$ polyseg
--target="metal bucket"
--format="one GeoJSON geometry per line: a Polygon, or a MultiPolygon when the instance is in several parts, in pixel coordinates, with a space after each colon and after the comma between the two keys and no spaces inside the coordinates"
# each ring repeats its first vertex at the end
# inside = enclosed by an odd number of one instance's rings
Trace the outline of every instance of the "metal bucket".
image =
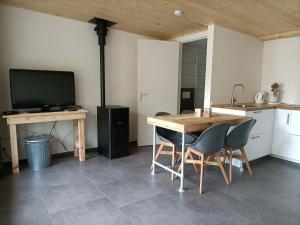
{"type": "Polygon", "coordinates": [[[28,163],[29,168],[33,170],[38,170],[49,167],[51,160],[51,135],[47,135],[43,134],[44,135],[37,135],[25,138],[24,140],[24,144],[26,152],[28,163]]]}

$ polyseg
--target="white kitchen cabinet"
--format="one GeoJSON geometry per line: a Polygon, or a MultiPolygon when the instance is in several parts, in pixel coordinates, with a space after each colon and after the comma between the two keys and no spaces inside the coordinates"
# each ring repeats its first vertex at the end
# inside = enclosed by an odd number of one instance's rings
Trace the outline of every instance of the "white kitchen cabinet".
{"type": "MultiPolygon", "coordinates": [[[[213,112],[245,116],[249,116],[257,120],[257,121],[252,130],[247,145],[244,147],[249,161],[271,154],[274,156],[295,162],[300,164],[300,110],[278,109],[265,109],[253,111],[249,111],[226,109],[216,107],[213,108],[213,112]]],[[[239,160],[233,161],[233,165],[240,166],[239,160]]]]}
{"type": "Polygon", "coordinates": [[[272,150],[272,154],[279,156],[286,157],[288,157],[289,142],[290,134],[290,126],[291,110],[277,109],[275,112],[274,124],[273,139],[272,150]]]}
{"type": "Polygon", "coordinates": [[[300,111],[292,110],[277,109],[274,122],[273,142],[272,149],[272,154],[278,157],[288,160],[300,163],[300,126],[299,128],[300,122],[300,111]]]}
{"type": "Polygon", "coordinates": [[[291,135],[295,135],[300,136],[300,111],[292,110],[294,111],[290,111],[290,133],[291,135]]]}
{"type": "Polygon", "coordinates": [[[250,136],[247,144],[245,147],[246,154],[249,161],[268,155],[272,153],[273,124],[274,118],[274,110],[272,109],[267,109],[269,110],[264,110],[250,111],[246,112],[246,115],[251,117],[256,120],[256,122],[250,134],[250,136]]]}
{"type": "MultiPolygon", "coordinates": [[[[263,157],[272,153],[273,126],[274,118],[274,109],[266,109],[268,110],[246,111],[242,111],[241,115],[249,116],[257,120],[250,134],[247,145],[245,146],[245,150],[247,157],[249,161],[257,159],[263,157]]],[[[241,167],[240,160],[234,159],[232,164],[237,167],[241,167]]]]}
{"type": "MultiPolygon", "coordinates": [[[[251,117],[257,120],[250,134],[247,145],[245,147],[246,154],[249,161],[257,159],[267,155],[271,155],[272,151],[273,125],[274,117],[274,109],[266,109],[268,110],[247,111],[243,111],[243,115],[251,117]]],[[[239,160],[234,160],[232,165],[239,167],[241,165],[239,160]]]]}
{"type": "Polygon", "coordinates": [[[288,153],[288,158],[289,158],[296,162],[300,162],[300,111],[293,110],[292,112],[291,110],[290,127],[290,137],[288,153]]]}
{"type": "Polygon", "coordinates": [[[253,117],[251,118],[256,119],[256,123],[253,128],[251,132],[251,135],[259,134],[264,133],[268,133],[272,132],[273,128],[274,115],[274,111],[273,109],[270,109],[266,110],[247,111],[245,116],[253,117]]]}
{"type": "Polygon", "coordinates": [[[272,140],[269,140],[270,137],[271,136],[263,133],[261,134],[251,135],[249,138],[247,145],[245,147],[246,154],[249,161],[271,154],[271,146],[272,140]]]}
{"type": "Polygon", "coordinates": [[[300,163],[300,136],[294,135],[290,135],[289,146],[288,151],[287,158],[295,162],[296,162],[300,163]]]}
{"type": "MultiPolygon", "coordinates": [[[[238,110],[225,109],[216,107],[213,107],[213,112],[229,114],[253,117],[251,118],[256,119],[256,123],[251,131],[249,139],[247,144],[245,147],[246,154],[249,161],[268,155],[272,154],[272,145],[273,131],[274,113],[274,109],[267,109],[250,111],[238,110]]],[[[240,165],[239,161],[235,160],[232,165],[238,166],[240,165]]]]}

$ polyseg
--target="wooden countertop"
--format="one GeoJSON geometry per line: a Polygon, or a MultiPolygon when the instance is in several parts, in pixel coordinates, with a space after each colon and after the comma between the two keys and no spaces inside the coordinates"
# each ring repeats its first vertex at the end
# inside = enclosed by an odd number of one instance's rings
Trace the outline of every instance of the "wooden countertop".
{"type": "MultiPolygon", "coordinates": [[[[275,109],[279,109],[296,110],[300,110],[300,104],[299,106],[295,105],[290,105],[282,103],[274,104],[263,104],[247,103],[243,103],[247,106],[243,107],[239,106],[234,106],[227,104],[221,104],[211,106],[214,108],[219,108],[235,110],[244,111],[254,111],[258,110],[275,109]]],[[[242,103],[241,105],[243,105],[242,103]]]]}
{"type": "Polygon", "coordinates": [[[232,125],[236,125],[250,118],[251,117],[241,116],[231,115],[225,114],[213,113],[211,117],[196,117],[195,114],[170,115],[165,116],[147,117],[147,123],[153,125],[166,128],[172,130],[180,132],[193,132],[205,130],[211,126],[218,123],[228,123],[232,125]]]}

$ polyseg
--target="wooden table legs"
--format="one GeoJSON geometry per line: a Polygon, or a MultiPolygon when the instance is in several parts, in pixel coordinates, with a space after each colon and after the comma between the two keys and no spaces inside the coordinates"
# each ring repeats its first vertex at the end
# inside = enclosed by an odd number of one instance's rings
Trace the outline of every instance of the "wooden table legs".
{"type": "Polygon", "coordinates": [[[84,124],[84,119],[79,119],[78,122],[78,141],[79,155],[79,159],[80,161],[84,161],[85,159],[85,141],[84,124]]]}
{"type": "MultiPolygon", "coordinates": [[[[74,157],[79,157],[80,162],[85,160],[85,142],[84,123],[84,119],[77,119],[79,120],[74,120],[73,124],[74,130],[74,147],[75,145],[74,153],[74,157]]],[[[18,152],[17,137],[17,133],[16,124],[9,124],[10,136],[11,151],[12,165],[12,170],[14,174],[19,173],[19,167],[18,152]]]]}
{"type": "Polygon", "coordinates": [[[78,120],[74,120],[73,124],[74,130],[74,147],[75,145],[74,152],[74,157],[78,157],[79,155],[79,160],[82,161],[86,160],[85,159],[85,141],[84,124],[84,119],[80,119],[78,120]]]}
{"type": "Polygon", "coordinates": [[[10,135],[11,152],[12,164],[12,169],[13,173],[19,173],[19,169],[18,152],[17,139],[17,135],[16,124],[11,124],[9,125],[10,135]]]}
{"type": "Polygon", "coordinates": [[[78,120],[74,120],[73,123],[74,140],[74,157],[78,157],[79,155],[79,148],[78,145],[79,147],[78,139],[79,141],[78,132],[78,120]]]}

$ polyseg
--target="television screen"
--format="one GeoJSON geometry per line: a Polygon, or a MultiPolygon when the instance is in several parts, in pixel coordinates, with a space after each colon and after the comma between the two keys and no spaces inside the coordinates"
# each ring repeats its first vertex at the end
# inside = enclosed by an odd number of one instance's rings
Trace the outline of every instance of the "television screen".
{"type": "Polygon", "coordinates": [[[67,106],[71,106],[75,105],[75,89],[74,72],[56,71],[28,70],[10,69],[9,73],[10,77],[11,99],[12,104],[12,108],[16,109],[37,108],[47,108],[59,106],[60,107],[67,106]]]}

